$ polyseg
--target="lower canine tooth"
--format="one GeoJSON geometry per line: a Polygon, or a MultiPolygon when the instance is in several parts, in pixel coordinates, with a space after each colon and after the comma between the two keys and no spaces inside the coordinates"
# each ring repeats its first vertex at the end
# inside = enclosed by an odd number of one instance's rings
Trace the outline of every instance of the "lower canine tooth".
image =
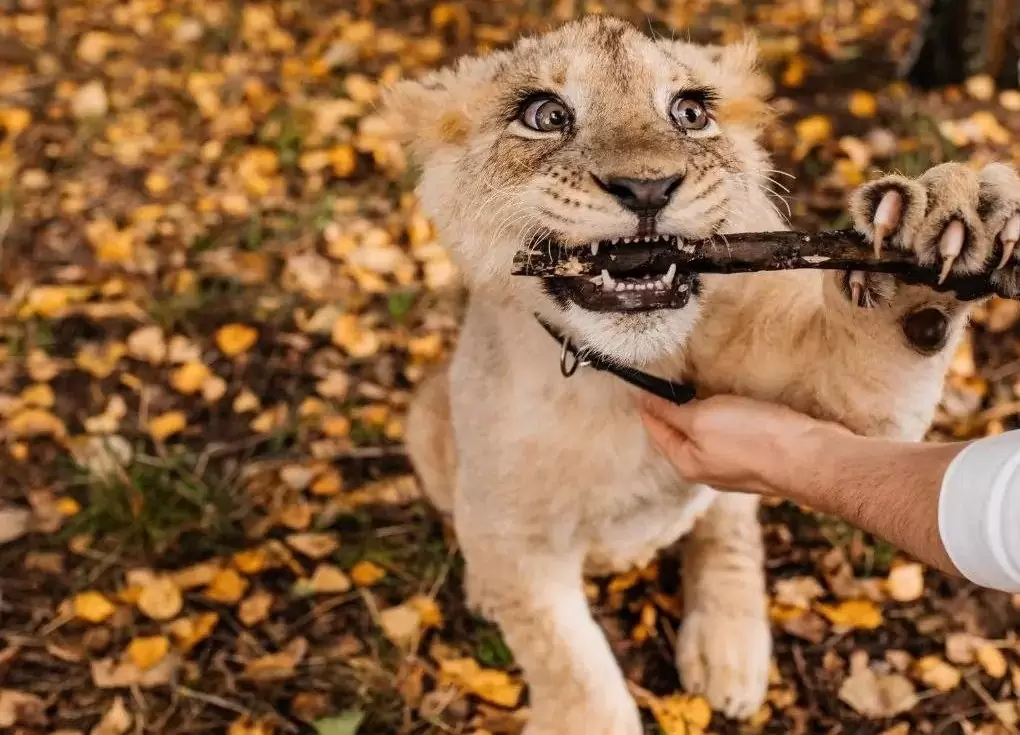
{"type": "Polygon", "coordinates": [[[601,282],[604,288],[612,289],[615,283],[614,279],[612,279],[607,269],[602,269],[601,274],[601,282]]]}
{"type": "Polygon", "coordinates": [[[670,266],[662,280],[665,286],[671,285],[675,277],[677,268],[675,263],[670,265],[670,266]]]}
{"type": "Polygon", "coordinates": [[[626,290],[626,285],[622,283],[619,283],[615,284],[615,291],[618,291],[617,292],[626,290]]]}

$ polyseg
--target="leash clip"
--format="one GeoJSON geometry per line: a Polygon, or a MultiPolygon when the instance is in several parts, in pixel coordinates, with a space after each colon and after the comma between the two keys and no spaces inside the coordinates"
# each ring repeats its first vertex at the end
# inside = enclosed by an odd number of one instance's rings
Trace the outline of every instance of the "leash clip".
{"type": "Polygon", "coordinates": [[[575,374],[578,368],[588,366],[589,362],[580,358],[577,351],[573,349],[569,338],[565,337],[562,342],[561,352],[559,361],[561,373],[564,377],[568,378],[575,374]],[[568,363],[568,356],[573,360],[568,363]]]}

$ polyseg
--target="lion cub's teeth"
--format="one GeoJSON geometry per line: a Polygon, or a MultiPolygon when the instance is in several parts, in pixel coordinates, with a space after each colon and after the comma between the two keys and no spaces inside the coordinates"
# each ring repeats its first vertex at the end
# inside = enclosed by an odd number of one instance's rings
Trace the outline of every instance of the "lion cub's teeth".
{"type": "Polygon", "coordinates": [[[597,256],[599,249],[599,244],[596,240],[596,242],[592,242],[590,247],[592,256],[597,256]]]}
{"type": "Polygon", "coordinates": [[[619,292],[627,290],[626,286],[625,284],[621,282],[622,283],[616,283],[615,287],[615,291],[619,292]]]}
{"type": "Polygon", "coordinates": [[[677,271],[677,267],[675,263],[671,264],[664,277],[661,279],[665,286],[671,285],[675,277],[677,271]]]}
{"type": "Polygon", "coordinates": [[[602,269],[601,274],[601,285],[604,289],[613,290],[615,285],[617,285],[610,275],[607,269],[602,269]]]}

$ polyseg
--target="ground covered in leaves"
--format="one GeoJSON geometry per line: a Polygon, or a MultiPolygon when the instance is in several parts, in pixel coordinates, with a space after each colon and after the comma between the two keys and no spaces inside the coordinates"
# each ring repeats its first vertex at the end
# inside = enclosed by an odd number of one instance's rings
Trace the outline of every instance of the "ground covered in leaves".
{"type": "MultiPolygon", "coordinates": [[[[879,169],[916,173],[944,159],[1020,161],[1020,95],[977,77],[962,87],[925,95],[892,81],[919,9],[905,0],[789,0],[749,3],[703,0],[630,2],[301,0],[261,3],[218,0],[6,0],[0,23],[0,730],[19,733],[189,733],[270,734],[517,733],[527,706],[519,673],[497,630],[464,609],[457,544],[419,496],[401,447],[402,421],[413,385],[454,343],[462,298],[455,271],[411,193],[415,175],[373,107],[380,85],[586,11],[616,11],[659,33],[725,41],[754,26],[775,79],[781,122],[770,134],[791,218],[800,227],[842,226],[845,192],[879,169]]],[[[648,732],[1016,733],[1020,602],[944,578],[838,522],[771,503],[765,513],[776,652],[769,702],[749,723],[724,722],[699,699],[680,695],[671,652],[681,607],[675,559],[668,555],[646,570],[590,583],[590,597],[645,712],[648,732]]],[[[932,438],[980,436],[1013,427],[1020,409],[1019,304],[996,301],[982,308],[949,377],[932,438]]]]}

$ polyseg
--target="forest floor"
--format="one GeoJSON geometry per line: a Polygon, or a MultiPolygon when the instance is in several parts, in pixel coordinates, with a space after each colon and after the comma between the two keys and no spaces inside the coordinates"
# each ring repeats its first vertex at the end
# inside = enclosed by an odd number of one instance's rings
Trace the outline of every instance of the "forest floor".
{"type": "MultiPolygon", "coordinates": [[[[382,83],[494,47],[582,12],[582,1],[282,0],[278,2],[7,0],[0,28],[0,731],[22,733],[183,733],[366,735],[520,732],[527,701],[519,672],[497,629],[465,608],[456,541],[419,493],[400,442],[412,388],[455,344],[463,300],[457,272],[412,193],[415,175],[374,107],[382,83]]],[[[681,605],[675,556],[667,553],[647,569],[590,584],[593,608],[640,699],[649,733],[1016,733],[1020,685],[1020,601],[944,577],[840,522],[771,501],[763,510],[776,655],[768,703],[749,723],[729,722],[680,690],[672,652],[681,605]]],[[[846,192],[881,169],[919,173],[943,160],[1020,162],[1020,92],[999,92],[980,77],[959,88],[924,94],[894,81],[918,12],[915,2],[877,0],[687,1],[600,3],[652,32],[725,42],[754,27],[773,77],[780,121],[766,136],[778,168],[790,173],[790,221],[804,229],[845,226],[846,192]]],[[[981,306],[950,373],[930,439],[978,437],[1014,427],[1020,410],[1020,303],[995,300],[981,306]]]]}

